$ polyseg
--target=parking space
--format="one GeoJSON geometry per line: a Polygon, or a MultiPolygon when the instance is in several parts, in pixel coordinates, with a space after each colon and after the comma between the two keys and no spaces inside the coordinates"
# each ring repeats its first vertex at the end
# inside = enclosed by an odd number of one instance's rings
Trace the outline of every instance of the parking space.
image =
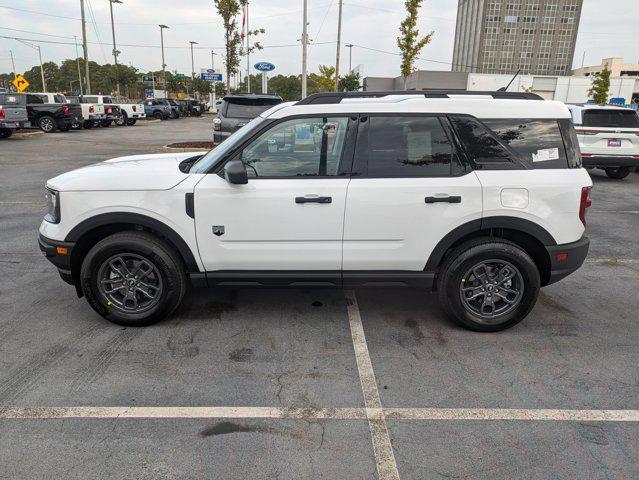
{"type": "Polygon", "coordinates": [[[35,235],[43,213],[43,182],[61,172],[120,155],[160,152],[166,143],[210,139],[210,118],[189,118],[176,122],[142,122],[133,127],[100,129],[11,139],[0,144],[0,478],[328,478],[639,478],[639,334],[637,330],[639,275],[639,173],[617,182],[593,171],[593,205],[588,214],[591,255],[582,269],[562,282],[544,289],[532,314],[515,328],[496,334],[477,334],[458,328],[444,318],[434,296],[415,291],[385,289],[349,291],[323,290],[193,290],[177,313],[166,322],[140,330],[108,324],[59,279],[54,268],[39,254],[35,235]]]}

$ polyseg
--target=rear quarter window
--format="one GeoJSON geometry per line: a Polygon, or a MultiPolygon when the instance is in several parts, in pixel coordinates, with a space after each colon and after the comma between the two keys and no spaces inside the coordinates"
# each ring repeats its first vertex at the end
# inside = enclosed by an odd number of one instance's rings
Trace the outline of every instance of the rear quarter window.
{"type": "Polygon", "coordinates": [[[520,159],[530,166],[536,169],[548,169],[567,168],[568,164],[565,147],[558,120],[534,119],[482,119],[485,125],[495,132],[500,139],[519,155],[520,159]]]}
{"type": "Polygon", "coordinates": [[[632,110],[610,109],[587,109],[582,112],[582,122],[583,126],[598,127],[639,128],[639,118],[636,112],[632,110]]]}

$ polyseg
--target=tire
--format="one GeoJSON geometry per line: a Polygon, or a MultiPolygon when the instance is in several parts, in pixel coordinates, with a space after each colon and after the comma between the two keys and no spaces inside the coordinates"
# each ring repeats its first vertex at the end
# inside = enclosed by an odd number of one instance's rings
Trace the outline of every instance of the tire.
{"type": "Polygon", "coordinates": [[[83,127],[84,129],[84,123],[76,122],[72,124],[71,127],[72,130],[81,130],[83,127]]]}
{"type": "Polygon", "coordinates": [[[136,124],[137,120],[138,119],[127,119],[126,124],[128,126],[134,126],[136,124]]]}
{"type": "Polygon", "coordinates": [[[449,255],[442,266],[437,281],[437,290],[440,303],[447,316],[463,327],[477,332],[494,332],[510,328],[524,319],[535,305],[540,287],[540,276],[536,265],[529,255],[516,244],[503,239],[480,238],[462,244],[449,255]],[[491,272],[485,269],[477,268],[479,276],[473,273],[473,267],[483,264],[487,265],[496,264],[498,269],[507,268],[513,278],[496,286],[492,281],[491,272]],[[517,292],[517,296],[511,295],[512,306],[502,298],[506,289],[510,292],[517,292]],[[492,303],[492,316],[488,316],[488,309],[484,309],[484,302],[489,308],[492,294],[498,301],[492,303]],[[476,296],[475,300],[465,298],[468,294],[476,296]],[[472,307],[481,304],[479,312],[472,307]],[[485,284],[481,277],[492,282],[485,284]]]}
{"type": "MultiPolygon", "coordinates": [[[[88,253],[82,263],[80,275],[81,288],[91,307],[100,315],[111,322],[126,326],[147,326],[158,322],[170,315],[179,305],[187,290],[188,283],[185,268],[181,258],[172,247],[156,236],[150,233],[137,231],[126,231],[111,235],[97,243],[88,253]],[[152,295],[155,291],[155,299],[149,299],[137,286],[126,287],[124,282],[117,279],[122,277],[117,271],[125,275],[135,272],[141,264],[134,264],[142,260],[146,263],[142,270],[148,272],[142,279],[144,284],[152,285],[145,290],[152,295]],[[137,299],[135,303],[127,295],[131,293],[137,299]]],[[[126,282],[136,281],[132,278],[126,282]]]]}
{"type": "Polygon", "coordinates": [[[175,119],[179,118],[179,114],[174,110],[171,110],[170,117],[171,119],[175,119]]]}
{"type": "Polygon", "coordinates": [[[606,168],[605,171],[606,175],[610,178],[620,180],[625,178],[629,175],[631,170],[630,167],[620,167],[616,168],[606,168]]]}
{"type": "Polygon", "coordinates": [[[153,113],[153,117],[158,120],[162,120],[164,119],[164,115],[159,111],[157,111],[153,113]]]}
{"type": "Polygon", "coordinates": [[[85,121],[83,124],[83,128],[86,129],[92,129],[95,125],[93,121],[85,121]]]}
{"type": "Polygon", "coordinates": [[[128,125],[127,120],[128,122],[128,118],[125,112],[122,112],[121,118],[120,116],[119,119],[115,120],[114,123],[118,126],[126,126],[128,125]]]}
{"type": "Polygon", "coordinates": [[[72,127],[72,125],[70,123],[69,125],[65,125],[61,127],[59,127],[59,130],[62,132],[68,132],[72,127]]]}
{"type": "Polygon", "coordinates": [[[46,115],[41,117],[38,121],[38,126],[43,132],[48,133],[52,133],[56,131],[57,127],[55,120],[50,116],[46,115]]]}
{"type": "Polygon", "coordinates": [[[11,129],[0,129],[0,139],[5,139],[11,137],[13,133],[13,130],[11,129]]]}

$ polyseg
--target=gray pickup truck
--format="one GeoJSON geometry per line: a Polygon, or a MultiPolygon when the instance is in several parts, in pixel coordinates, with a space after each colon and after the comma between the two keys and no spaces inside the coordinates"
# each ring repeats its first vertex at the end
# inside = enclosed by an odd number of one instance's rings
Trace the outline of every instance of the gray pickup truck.
{"type": "Polygon", "coordinates": [[[26,126],[28,122],[28,117],[26,105],[26,97],[20,94],[6,93],[0,93],[0,139],[9,138],[15,130],[26,126]]]}

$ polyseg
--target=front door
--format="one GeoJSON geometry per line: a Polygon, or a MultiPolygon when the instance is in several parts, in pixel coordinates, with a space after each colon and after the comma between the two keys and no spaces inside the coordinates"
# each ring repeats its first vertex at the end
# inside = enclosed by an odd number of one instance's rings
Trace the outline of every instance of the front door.
{"type": "Polygon", "coordinates": [[[346,193],[349,181],[350,163],[343,160],[349,125],[349,117],[307,117],[282,121],[272,126],[249,143],[234,158],[242,159],[249,177],[248,184],[238,185],[230,184],[218,174],[207,174],[195,187],[195,214],[198,246],[201,257],[207,271],[241,270],[246,271],[340,271],[342,261],[342,242],[346,193]]]}
{"type": "Polygon", "coordinates": [[[421,115],[403,116],[372,116],[361,118],[358,136],[353,176],[349,185],[345,222],[343,271],[422,271],[435,246],[454,228],[482,217],[482,189],[476,174],[463,168],[455,148],[446,117],[421,115]]]}

